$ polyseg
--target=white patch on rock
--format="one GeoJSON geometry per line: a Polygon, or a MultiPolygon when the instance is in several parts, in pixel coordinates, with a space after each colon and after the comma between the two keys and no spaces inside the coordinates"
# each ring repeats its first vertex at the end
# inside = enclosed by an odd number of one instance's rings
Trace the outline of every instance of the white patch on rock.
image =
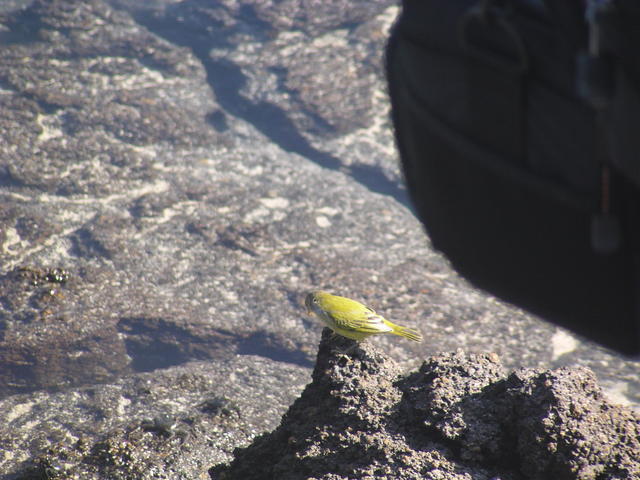
{"type": "Polygon", "coordinates": [[[603,382],[602,388],[605,396],[608,401],[614,404],[621,405],[628,407],[633,407],[632,403],[629,399],[627,394],[629,386],[627,382],[621,381],[608,384],[603,382]]]}
{"type": "Polygon", "coordinates": [[[569,353],[575,350],[579,344],[578,340],[567,332],[565,330],[557,329],[551,339],[552,351],[552,359],[555,360],[564,354],[569,353]]]}
{"type": "Polygon", "coordinates": [[[36,402],[30,401],[26,401],[23,403],[17,404],[13,409],[6,414],[2,420],[6,424],[10,423],[14,420],[22,416],[28,415],[31,411],[36,402]]]}
{"type": "Polygon", "coordinates": [[[261,206],[247,213],[243,218],[243,222],[248,223],[252,223],[260,219],[269,215],[270,211],[266,208],[261,206]]]}
{"type": "Polygon", "coordinates": [[[325,216],[323,215],[319,215],[321,216],[317,216],[315,220],[317,225],[322,228],[327,228],[331,226],[331,221],[325,216]]]}
{"type": "Polygon", "coordinates": [[[277,197],[273,198],[260,198],[260,203],[266,207],[272,209],[283,209],[289,207],[289,200],[285,198],[281,197],[277,197]]]}
{"type": "Polygon", "coordinates": [[[316,212],[326,215],[330,216],[334,216],[339,213],[339,210],[336,208],[325,206],[315,210],[318,211],[316,212]]]}

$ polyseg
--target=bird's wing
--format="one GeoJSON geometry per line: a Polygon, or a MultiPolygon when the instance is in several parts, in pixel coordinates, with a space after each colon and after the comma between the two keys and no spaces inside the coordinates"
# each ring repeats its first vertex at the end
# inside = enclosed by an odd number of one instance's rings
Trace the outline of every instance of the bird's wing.
{"type": "Polygon", "coordinates": [[[347,330],[353,330],[365,333],[381,333],[393,330],[385,323],[384,318],[368,307],[362,313],[362,306],[359,305],[353,309],[337,309],[326,311],[333,319],[338,327],[347,330]]]}

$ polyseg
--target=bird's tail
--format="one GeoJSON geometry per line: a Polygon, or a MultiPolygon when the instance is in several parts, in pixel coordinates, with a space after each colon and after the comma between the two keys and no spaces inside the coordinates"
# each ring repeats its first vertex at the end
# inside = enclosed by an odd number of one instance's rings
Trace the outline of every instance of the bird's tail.
{"type": "Polygon", "coordinates": [[[421,342],[423,337],[419,331],[415,329],[395,325],[393,331],[394,334],[402,336],[412,341],[421,342]]]}

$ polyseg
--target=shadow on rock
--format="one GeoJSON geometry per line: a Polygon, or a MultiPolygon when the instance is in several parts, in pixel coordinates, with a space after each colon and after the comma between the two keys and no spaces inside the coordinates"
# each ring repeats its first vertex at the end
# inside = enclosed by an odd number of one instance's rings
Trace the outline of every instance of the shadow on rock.
{"type": "Polygon", "coordinates": [[[211,328],[201,327],[199,331],[194,331],[161,318],[137,317],[127,317],[120,320],[117,325],[118,332],[123,337],[127,353],[131,358],[131,369],[136,372],[146,372],[181,364],[195,360],[219,360],[229,356],[234,352],[231,346],[234,339],[232,334],[224,332],[211,328]]]}
{"type": "MultiPolygon", "coordinates": [[[[363,112],[335,125],[309,105],[292,107],[300,110],[295,118],[307,118],[301,124],[291,117],[291,108],[274,101],[252,98],[246,91],[249,80],[241,65],[226,56],[219,58],[212,57],[211,49],[232,50],[237,47],[237,42],[247,42],[245,35],[249,35],[256,41],[267,44],[277,36],[278,27],[260,18],[253,7],[249,5],[240,6],[238,13],[224,4],[213,4],[199,0],[187,0],[167,7],[165,11],[153,11],[128,5],[136,21],[172,43],[189,48],[202,63],[207,75],[207,80],[224,111],[247,121],[283,150],[296,153],[329,170],[342,170],[371,191],[390,196],[411,209],[407,191],[396,181],[389,178],[379,169],[365,165],[345,166],[339,158],[312,145],[305,134],[305,129],[331,136],[338,131],[351,129],[369,115],[369,111],[363,112]]],[[[264,70],[273,73],[279,73],[280,81],[293,99],[297,98],[306,85],[291,86],[289,67],[274,65],[264,70]]],[[[212,126],[220,133],[228,128],[225,115],[220,111],[210,112],[208,118],[212,126]]],[[[341,67],[329,63],[322,66],[315,65],[314,69],[333,70],[341,67]]],[[[314,91],[314,95],[323,95],[327,97],[329,93],[314,91]]],[[[318,17],[315,6],[310,18],[318,17]]],[[[342,86],[342,95],[346,96],[346,86],[342,86]]],[[[353,98],[342,103],[357,103],[353,98]]],[[[331,100],[325,97],[324,102],[329,105],[331,100]]],[[[378,7],[371,5],[371,9],[375,11],[378,7]]]]}

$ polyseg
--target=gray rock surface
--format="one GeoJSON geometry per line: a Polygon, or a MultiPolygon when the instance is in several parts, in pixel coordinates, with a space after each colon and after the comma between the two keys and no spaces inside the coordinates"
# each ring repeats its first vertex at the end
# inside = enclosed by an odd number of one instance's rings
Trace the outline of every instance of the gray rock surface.
{"type": "Polygon", "coordinates": [[[585,368],[562,368],[555,370],[522,369],[506,376],[496,354],[466,355],[463,351],[431,357],[414,373],[403,375],[397,363],[366,342],[360,344],[332,335],[329,329],[324,330],[312,381],[284,416],[279,427],[272,433],[261,435],[248,447],[236,450],[234,461],[228,466],[218,466],[211,470],[212,479],[376,479],[477,480],[556,479],[605,480],[638,478],[640,474],[640,416],[627,409],[607,403],[596,383],[594,373],[585,368]],[[343,353],[351,343],[351,351],[343,353]]]}
{"type": "Polygon", "coordinates": [[[63,392],[14,395],[1,401],[4,423],[1,448],[6,477],[27,480],[60,478],[81,480],[162,478],[167,479],[200,479],[212,464],[230,460],[232,450],[239,445],[245,445],[258,433],[275,427],[280,416],[302,388],[300,380],[308,375],[304,368],[245,354],[227,362],[193,362],[153,372],[130,376],[109,384],[83,387],[63,392]],[[13,465],[13,473],[6,465],[13,465]]]}
{"type": "MultiPolygon", "coordinates": [[[[576,364],[591,367],[610,396],[623,403],[640,403],[636,364],[579,339],[471,288],[431,248],[409,205],[399,171],[389,123],[381,61],[384,43],[397,9],[393,1],[186,1],[12,0],[0,8],[0,240],[0,479],[14,478],[32,463],[36,469],[49,448],[69,454],[83,434],[88,450],[140,434],[140,421],[164,415],[156,403],[172,404],[171,417],[209,425],[210,419],[196,407],[210,397],[239,402],[248,391],[283,392],[273,406],[243,412],[244,432],[237,433],[227,418],[230,439],[223,452],[274,426],[287,405],[309,378],[321,326],[304,316],[301,301],[310,288],[324,288],[365,301],[391,319],[421,328],[426,340],[420,345],[385,337],[372,340],[396,360],[416,367],[426,356],[463,347],[470,352],[496,351],[507,367],[556,367],[576,364]],[[187,395],[166,385],[158,399],[132,391],[135,382],[173,382],[179,371],[190,371],[212,388],[187,395]],[[262,366],[251,376],[231,375],[249,362],[262,366]],[[104,402],[118,404],[120,396],[130,397],[131,409],[106,408],[104,402]],[[217,372],[244,383],[235,394],[217,372]]],[[[203,456],[181,471],[161,461],[147,471],[159,478],[194,478],[195,464],[203,472],[218,459],[213,448],[208,466],[203,456]]],[[[139,452],[166,451],[141,440],[139,452]]],[[[208,442],[206,434],[191,432],[186,438],[208,442]]]]}

